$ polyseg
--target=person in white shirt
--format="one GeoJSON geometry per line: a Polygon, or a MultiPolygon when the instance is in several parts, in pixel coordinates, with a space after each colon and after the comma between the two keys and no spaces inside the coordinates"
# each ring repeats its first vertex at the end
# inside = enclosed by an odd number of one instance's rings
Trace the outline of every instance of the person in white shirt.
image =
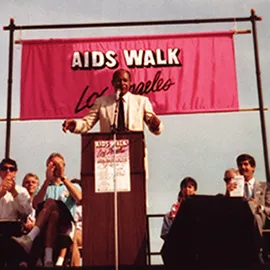
{"type": "MultiPolygon", "coordinates": [[[[162,123],[153,110],[152,105],[146,96],[136,95],[129,92],[131,84],[131,75],[129,71],[124,69],[120,69],[114,72],[112,80],[112,86],[114,87],[115,93],[108,96],[103,96],[96,99],[94,104],[85,117],[79,120],[69,119],[65,120],[62,126],[64,132],[68,131],[76,133],[84,133],[92,129],[97,122],[100,121],[100,132],[110,132],[115,128],[119,131],[144,131],[144,123],[146,124],[151,132],[156,135],[160,134],[163,128],[162,123]],[[115,114],[120,100],[123,100],[123,124],[123,128],[119,126],[120,124],[115,114]]],[[[120,108],[118,108],[118,117],[121,116],[120,112],[120,108]]]]}
{"type": "Polygon", "coordinates": [[[8,158],[2,160],[0,164],[0,177],[1,181],[0,186],[0,220],[16,220],[20,218],[20,215],[29,215],[32,211],[32,209],[30,197],[26,189],[20,186],[16,185],[15,179],[17,172],[17,163],[13,160],[8,158]]]}
{"type": "Polygon", "coordinates": [[[233,181],[231,180],[240,175],[239,170],[236,168],[228,168],[224,173],[224,177],[223,179],[226,185],[226,191],[225,195],[228,196],[230,196],[230,192],[234,190],[237,186],[237,183],[235,182],[231,182],[233,181]]]}
{"type": "MultiPolygon", "coordinates": [[[[27,173],[24,177],[22,182],[22,186],[27,190],[30,196],[31,202],[33,201],[34,197],[37,192],[39,185],[39,179],[37,175],[33,173],[27,173]]],[[[25,228],[25,232],[28,232],[34,227],[35,223],[35,218],[36,212],[34,208],[32,208],[32,213],[26,218],[24,226],[25,228]]]]}
{"type": "Polygon", "coordinates": [[[11,263],[15,261],[16,257],[10,258],[8,251],[7,242],[10,236],[20,234],[20,224],[19,222],[22,216],[28,216],[32,211],[32,207],[30,197],[26,189],[16,184],[15,180],[18,169],[17,164],[15,160],[8,158],[6,158],[1,161],[0,166],[0,216],[1,228],[4,230],[0,232],[1,237],[0,246],[0,266],[11,263]]]}
{"type": "MultiPolygon", "coordinates": [[[[160,135],[163,130],[163,124],[160,119],[155,113],[148,97],[130,92],[131,83],[132,79],[129,71],[125,69],[118,69],[113,74],[111,83],[114,89],[115,93],[107,96],[102,96],[97,98],[87,114],[81,119],[66,119],[62,125],[62,130],[66,133],[67,131],[78,134],[85,133],[92,129],[99,120],[100,132],[106,132],[139,131],[144,131],[144,126],[146,125],[151,133],[155,135],[160,135]]],[[[145,155],[144,159],[145,169],[145,179],[148,180],[148,152],[145,145],[145,155]]],[[[146,190],[148,189],[146,183],[146,190]]]]}

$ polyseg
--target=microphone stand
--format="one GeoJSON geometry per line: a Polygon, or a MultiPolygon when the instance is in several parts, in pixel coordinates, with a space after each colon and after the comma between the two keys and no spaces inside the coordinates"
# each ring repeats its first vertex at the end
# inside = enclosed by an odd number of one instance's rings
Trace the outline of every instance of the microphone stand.
{"type": "Polygon", "coordinates": [[[112,126],[111,129],[113,136],[113,173],[114,193],[114,224],[115,250],[115,269],[118,270],[119,268],[119,257],[118,253],[119,249],[118,238],[118,198],[116,172],[116,152],[117,148],[116,144],[117,140],[117,133],[116,122],[118,118],[119,104],[119,92],[117,89],[116,96],[116,102],[114,114],[114,121],[112,126]]]}

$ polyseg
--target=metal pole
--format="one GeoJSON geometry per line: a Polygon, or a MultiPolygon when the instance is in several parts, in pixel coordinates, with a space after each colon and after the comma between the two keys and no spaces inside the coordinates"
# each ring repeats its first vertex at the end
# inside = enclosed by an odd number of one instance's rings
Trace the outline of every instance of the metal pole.
{"type": "MultiPolygon", "coordinates": [[[[36,25],[25,25],[15,26],[15,30],[30,30],[51,29],[62,29],[73,28],[71,29],[78,28],[96,28],[117,27],[121,27],[144,26],[164,25],[193,24],[214,23],[218,23],[241,22],[250,21],[250,17],[236,17],[232,18],[215,18],[195,19],[177,20],[155,21],[146,21],[124,22],[113,22],[93,23],[71,24],[58,24],[36,25]]],[[[9,26],[4,26],[3,29],[5,30],[9,30],[9,26]]],[[[255,20],[260,20],[258,16],[255,20]]]]}
{"type": "Polygon", "coordinates": [[[147,245],[146,251],[147,253],[147,265],[151,265],[151,249],[150,236],[149,221],[149,216],[151,215],[146,215],[146,229],[147,245]]]}
{"type": "Polygon", "coordinates": [[[265,170],[267,182],[270,182],[269,165],[268,152],[268,148],[266,130],[264,111],[263,96],[262,90],[261,75],[259,58],[259,54],[257,33],[256,22],[257,20],[261,20],[261,17],[257,17],[253,8],[251,11],[252,32],[254,48],[255,62],[256,73],[257,85],[258,93],[259,105],[259,109],[261,125],[261,129],[263,145],[264,156],[265,166],[265,170]]]}
{"type": "Polygon", "coordinates": [[[16,26],[14,23],[14,19],[10,18],[10,23],[8,26],[4,26],[3,29],[5,31],[10,31],[9,57],[9,64],[8,85],[7,108],[6,146],[6,151],[5,156],[9,157],[10,153],[10,149],[11,119],[12,84],[13,62],[14,33],[15,30],[30,30],[51,29],[84,28],[88,28],[111,27],[119,27],[140,26],[169,25],[176,24],[174,25],[183,24],[191,24],[214,23],[242,22],[253,20],[252,21],[254,26],[256,20],[261,20],[261,18],[256,16],[251,17],[218,18],[193,19],[181,20],[154,21],[123,22],[103,23],[95,23],[73,24],[61,24],[39,25],[24,25],[16,26]]]}
{"type": "Polygon", "coordinates": [[[118,199],[117,180],[117,174],[116,161],[117,145],[117,141],[116,132],[114,132],[113,137],[113,142],[114,146],[113,147],[114,150],[113,169],[114,174],[113,172],[114,192],[114,235],[115,243],[114,241],[115,247],[115,270],[118,270],[119,268],[119,254],[118,233],[118,199]]]}
{"type": "MultiPolygon", "coordinates": [[[[238,112],[236,113],[243,112],[250,112],[259,111],[259,108],[238,108],[240,109],[230,110],[221,110],[217,112],[215,112],[215,114],[220,113],[233,113],[238,112]]],[[[191,113],[181,113],[184,114],[207,114],[205,113],[209,114],[214,112],[193,112],[191,113]]],[[[7,118],[0,118],[0,122],[6,122],[7,120],[7,118]]],[[[20,121],[20,118],[11,118],[11,121],[20,121]]],[[[264,108],[264,111],[268,111],[269,110],[268,108],[264,108]]],[[[82,118],[75,118],[73,119],[78,119],[78,120],[82,118]]],[[[49,118],[47,121],[50,120],[49,118]]]]}
{"type": "Polygon", "coordinates": [[[8,78],[7,97],[7,113],[6,132],[6,140],[5,157],[9,159],[10,153],[10,147],[11,127],[11,121],[12,101],[12,93],[13,73],[13,58],[14,38],[14,32],[15,28],[14,19],[11,18],[10,21],[8,28],[10,32],[9,35],[9,53],[8,72],[8,78]]]}

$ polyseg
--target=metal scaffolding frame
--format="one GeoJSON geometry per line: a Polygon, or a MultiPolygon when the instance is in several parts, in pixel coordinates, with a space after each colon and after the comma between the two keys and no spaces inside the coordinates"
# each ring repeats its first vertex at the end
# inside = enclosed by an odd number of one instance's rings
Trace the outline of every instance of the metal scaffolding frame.
{"type": "Polygon", "coordinates": [[[7,98],[6,136],[5,157],[9,157],[10,155],[11,122],[12,96],[13,70],[13,61],[14,39],[14,32],[17,30],[21,31],[24,30],[35,30],[64,29],[87,28],[96,28],[121,27],[144,26],[167,25],[194,24],[223,23],[250,22],[252,26],[252,32],[254,49],[255,65],[257,86],[261,127],[261,131],[263,146],[265,169],[267,182],[270,182],[269,162],[268,151],[266,128],[264,110],[263,93],[262,88],[259,55],[258,42],[257,27],[256,22],[262,20],[261,16],[257,16],[254,9],[251,9],[251,15],[248,17],[215,18],[196,19],[178,20],[154,21],[121,22],[97,23],[71,24],[58,24],[36,25],[15,25],[14,19],[10,18],[10,25],[2,27],[4,31],[9,31],[9,58],[8,65],[7,98]]]}

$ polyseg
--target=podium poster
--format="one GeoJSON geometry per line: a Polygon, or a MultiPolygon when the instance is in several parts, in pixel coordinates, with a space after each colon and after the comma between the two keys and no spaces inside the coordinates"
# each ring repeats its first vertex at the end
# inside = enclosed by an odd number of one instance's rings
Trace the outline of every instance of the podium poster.
{"type": "Polygon", "coordinates": [[[110,192],[114,192],[114,179],[116,183],[116,188],[117,192],[128,192],[131,190],[130,177],[130,163],[129,140],[127,139],[123,139],[119,140],[103,140],[95,141],[94,151],[95,165],[95,192],[98,193],[110,192]]]}

